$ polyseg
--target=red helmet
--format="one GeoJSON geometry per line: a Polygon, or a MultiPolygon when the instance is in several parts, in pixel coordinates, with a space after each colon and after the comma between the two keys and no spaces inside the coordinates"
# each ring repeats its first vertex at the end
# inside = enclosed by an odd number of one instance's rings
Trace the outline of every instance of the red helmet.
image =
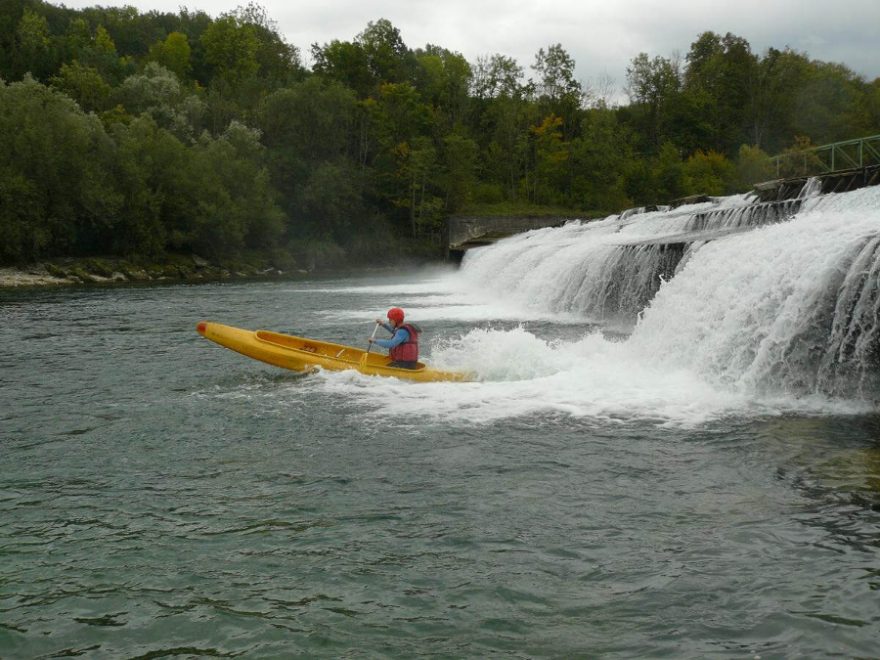
{"type": "Polygon", "coordinates": [[[398,307],[394,307],[389,309],[387,313],[387,318],[391,321],[397,325],[401,324],[404,319],[404,311],[398,307]]]}

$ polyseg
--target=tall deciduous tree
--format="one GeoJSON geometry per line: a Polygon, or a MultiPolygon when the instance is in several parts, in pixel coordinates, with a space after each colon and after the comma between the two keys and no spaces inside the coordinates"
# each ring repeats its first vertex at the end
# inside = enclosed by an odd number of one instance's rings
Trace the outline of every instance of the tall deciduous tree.
{"type": "Polygon", "coordinates": [[[192,50],[187,36],[183,32],[173,31],[164,39],[153,44],[149,51],[149,58],[171,71],[182,81],[187,80],[192,70],[192,64],[191,60],[192,50]]]}
{"type": "Polygon", "coordinates": [[[410,81],[414,67],[413,55],[404,43],[399,30],[392,25],[390,21],[384,18],[369,23],[366,29],[358,35],[357,42],[361,44],[367,57],[367,64],[373,75],[374,79],[380,83],[402,83],[410,81]]]}
{"type": "Polygon", "coordinates": [[[234,87],[257,73],[259,66],[257,59],[259,44],[256,31],[252,25],[244,23],[233,15],[227,14],[219,18],[205,30],[201,38],[207,63],[213,67],[217,76],[230,85],[234,87]]]}
{"type": "Polygon", "coordinates": [[[83,110],[90,111],[101,111],[107,109],[112,87],[104,78],[98,70],[93,67],[84,65],[75,60],[71,63],[62,65],[57,75],[51,78],[51,85],[77,101],[83,110]]]}
{"type": "Polygon", "coordinates": [[[0,167],[4,181],[0,195],[0,230],[3,258],[33,259],[45,256],[106,248],[119,200],[104,174],[112,161],[113,146],[96,115],[86,114],[68,97],[26,76],[23,81],[7,84],[0,82],[0,141],[0,167]],[[18,194],[22,196],[22,208],[17,208],[18,194]]]}
{"type": "Polygon", "coordinates": [[[642,110],[644,116],[643,129],[648,139],[648,144],[653,148],[658,149],[664,137],[665,128],[669,120],[669,111],[681,89],[681,81],[680,68],[676,60],[658,56],[651,58],[645,53],[641,53],[632,60],[627,70],[628,93],[632,102],[642,110]]]}
{"type": "Polygon", "coordinates": [[[687,63],[684,79],[684,91],[705,119],[707,129],[703,145],[722,153],[733,155],[740,144],[749,139],[748,129],[756,112],[757,96],[758,60],[751,52],[749,42],[728,32],[723,38],[712,32],[704,32],[692,45],[686,59],[687,63]]]}

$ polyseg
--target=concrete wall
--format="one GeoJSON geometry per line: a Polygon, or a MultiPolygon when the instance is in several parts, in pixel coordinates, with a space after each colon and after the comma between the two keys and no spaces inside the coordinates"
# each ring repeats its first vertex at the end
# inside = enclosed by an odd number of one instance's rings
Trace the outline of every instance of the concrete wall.
{"type": "MultiPolygon", "coordinates": [[[[476,217],[468,216],[452,216],[448,220],[447,253],[449,259],[459,261],[467,249],[492,243],[501,238],[534,229],[559,226],[577,218],[553,216],[546,217],[515,216],[511,217],[497,216],[476,217]]],[[[779,221],[797,211],[799,204],[798,196],[807,180],[807,176],[771,181],[756,185],[755,189],[758,199],[767,209],[758,209],[767,215],[770,221],[779,221]]],[[[818,176],[822,193],[843,192],[866,186],[880,185],[880,164],[866,167],[830,173],[818,176]]],[[[672,206],[711,200],[707,195],[696,195],[673,201],[672,206]]],[[[663,240],[664,245],[681,242],[677,240],[663,240]]],[[[656,210],[657,206],[637,210],[656,210]]],[[[653,245],[659,241],[646,241],[653,245]]]]}
{"type": "Polygon", "coordinates": [[[504,237],[534,229],[559,226],[574,218],[560,217],[556,216],[548,217],[512,217],[494,216],[480,217],[454,216],[449,218],[448,225],[447,245],[451,251],[462,250],[478,245],[485,244],[504,237]]]}

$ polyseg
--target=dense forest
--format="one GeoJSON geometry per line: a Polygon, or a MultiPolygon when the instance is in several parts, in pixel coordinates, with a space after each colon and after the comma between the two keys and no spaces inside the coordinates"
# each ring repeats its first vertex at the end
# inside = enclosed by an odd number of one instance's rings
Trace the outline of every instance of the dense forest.
{"type": "Polygon", "coordinates": [[[0,263],[22,263],[63,255],[138,255],[157,259],[176,251],[217,259],[253,254],[293,258],[306,266],[388,260],[390,254],[438,251],[445,217],[460,212],[535,212],[552,207],[587,217],[699,193],[723,195],[775,176],[766,154],[880,132],[880,79],[868,82],[842,64],[821,62],[788,48],[756,54],[744,38],[707,32],[697,36],[684,58],[636,53],[627,70],[628,105],[611,103],[610,83],[591,88],[575,78],[575,63],[560,43],[539,50],[529,68],[500,53],[471,61],[438,45],[410,49],[390,22],[379,18],[350,40],[311,45],[307,56],[283,38],[265,10],[254,3],[215,18],[203,12],[141,13],[130,7],[74,10],[36,0],[0,0],[0,263]]]}

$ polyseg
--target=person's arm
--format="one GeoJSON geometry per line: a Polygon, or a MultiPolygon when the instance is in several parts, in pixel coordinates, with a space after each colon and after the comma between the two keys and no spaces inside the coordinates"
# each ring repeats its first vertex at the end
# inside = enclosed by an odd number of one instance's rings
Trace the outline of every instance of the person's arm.
{"type": "Polygon", "coordinates": [[[376,323],[381,326],[393,335],[395,331],[393,327],[388,324],[388,323],[383,321],[380,319],[376,319],[376,323]]]}
{"type": "Polygon", "coordinates": [[[390,349],[408,341],[409,337],[409,332],[403,328],[398,328],[393,337],[389,339],[374,339],[373,343],[383,348],[390,349]]]}

